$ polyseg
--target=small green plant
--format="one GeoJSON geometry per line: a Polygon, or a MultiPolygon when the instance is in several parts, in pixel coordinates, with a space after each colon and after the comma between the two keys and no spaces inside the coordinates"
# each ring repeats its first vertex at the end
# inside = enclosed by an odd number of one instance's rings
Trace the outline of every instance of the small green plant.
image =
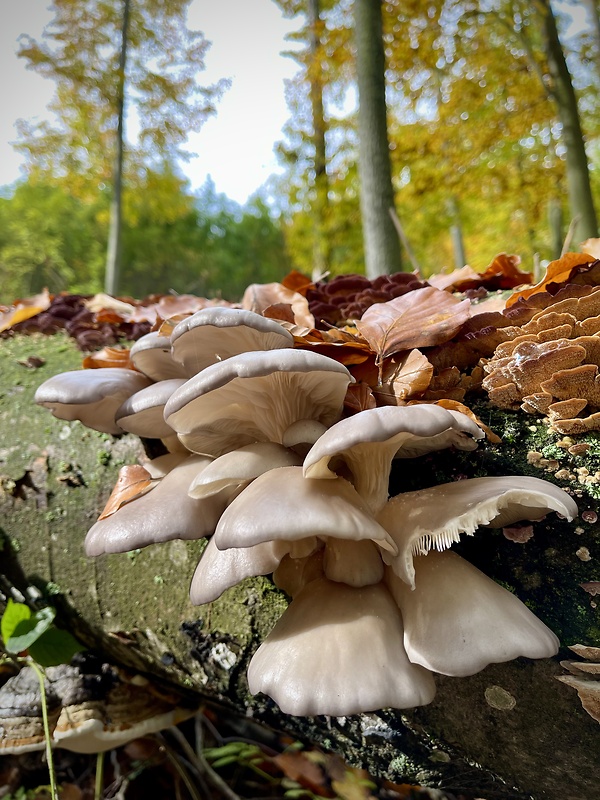
{"type": "Polygon", "coordinates": [[[83,649],[71,634],[54,626],[53,622],[56,615],[55,608],[46,607],[34,612],[25,604],[9,600],[0,620],[0,632],[6,653],[0,660],[0,662],[12,661],[30,666],[35,672],[39,681],[47,759],[50,781],[50,795],[53,800],[58,800],[57,789],[52,750],[52,739],[49,724],[45,685],[45,668],[69,662],[74,654],[83,649]]]}

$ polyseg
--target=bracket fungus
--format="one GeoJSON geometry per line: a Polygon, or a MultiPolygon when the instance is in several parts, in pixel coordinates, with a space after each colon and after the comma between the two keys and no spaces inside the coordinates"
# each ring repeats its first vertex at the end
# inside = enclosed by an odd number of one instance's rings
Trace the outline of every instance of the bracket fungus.
{"type": "Polygon", "coordinates": [[[277,322],[245,310],[210,308],[173,325],[171,337],[150,335],[132,350],[131,362],[159,382],[148,390],[149,378],[125,369],[142,383],[108,411],[130,430],[145,431],[145,415],[153,419],[164,404],[164,421],[153,429],[163,434],[173,430],[187,454],[172,453],[147,464],[154,488],[125,501],[90,529],[85,543],[89,555],[123,551],[174,538],[190,539],[211,536],[192,579],[191,598],[195,604],[210,602],[246,577],[272,574],[274,583],[291,597],[291,603],[251,659],[248,675],[251,692],[267,692],[286,713],[344,715],[390,706],[403,708],[431,702],[435,693],[434,672],[457,676],[470,675],[489,664],[521,656],[539,658],[555,654],[559,643],[553,633],[518,600],[454,553],[440,552],[481,526],[506,526],[520,520],[538,520],[552,510],[571,520],[578,511],[570,496],[546,481],[519,476],[463,480],[387,498],[392,460],[408,459],[448,448],[473,450],[485,433],[468,415],[433,404],[365,409],[343,419],[343,400],[354,379],[343,364],[322,354],[294,348],[289,333],[277,322]],[[151,353],[158,355],[157,366],[147,365],[151,353]]]}
{"type": "MultiPolygon", "coordinates": [[[[84,656],[83,664],[48,667],[45,673],[45,689],[52,745],[79,753],[97,753],[118,747],[133,740],[178,724],[195,713],[196,709],[184,706],[179,696],[167,694],[141,675],[130,673],[107,664],[87,664],[84,656]]],[[[46,745],[44,731],[42,703],[38,677],[31,667],[25,666],[0,688],[0,755],[19,754],[44,749],[46,745]]]]}

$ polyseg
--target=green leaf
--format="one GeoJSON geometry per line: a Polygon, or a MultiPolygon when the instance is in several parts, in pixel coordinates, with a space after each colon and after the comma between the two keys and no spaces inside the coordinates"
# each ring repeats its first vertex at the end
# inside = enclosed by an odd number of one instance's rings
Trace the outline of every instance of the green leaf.
{"type": "Polygon", "coordinates": [[[3,641],[6,643],[13,633],[19,623],[31,617],[31,611],[27,605],[13,601],[12,599],[8,599],[7,605],[0,622],[0,631],[3,641]]]}
{"type": "Polygon", "coordinates": [[[56,613],[55,609],[51,607],[47,607],[38,611],[27,619],[22,619],[17,623],[9,637],[5,641],[6,650],[10,653],[19,653],[29,649],[51,625],[56,613]]]}
{"type": "Polygon", "coordinates": [[[43,633],[29,648],[29,655],[38,663],[44,667],[55,666],[61,664],[68,664],[71,660],[74,654],[85,648],[67,631],[52,626],[52,627],[43,633]]]}

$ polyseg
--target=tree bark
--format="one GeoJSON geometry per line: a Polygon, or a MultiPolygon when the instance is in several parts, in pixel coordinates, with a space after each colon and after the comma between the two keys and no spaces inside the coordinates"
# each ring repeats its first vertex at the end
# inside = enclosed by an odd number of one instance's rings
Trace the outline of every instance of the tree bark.
{"type": "Polygon", "coordinates": [[[328,202],[328,178],[326,168],[326,127],[323,102],[323,83],[321,43],[320,36],[320,0],[309,0],[308,7],[309,29],[309,59],[308,70],[313,128],[312,138],[314,150],[314,194],[312,206],[314,238],[313,253],[313,279],[317,279],[329,271],[329,249],[326,225],[328,202]]]}
{"type": "MultiPolygon", "coordinates": [[[[352,763],[366,767],[376,777],[442,787],[450,793],[496,800],[577,800],[596,796],[600,775],[600,727],[581,707],[575,691],[555,679],[564,672],[559,659],[574,657],[565,646],[580,643],[598,646],[600,628],[595,600],[580,584],[599,578],[596,569],[600,532],[591,520],[600,509],[593,484],[559,484],[575,490],[582,517],[573,524],[550,516],[533,526],[534,536],[525,545],[510,541],[499,531],[484,530],[460,543],[461,553],[485,572],[512,590],[557,633],[565,647],[557,658],[538,661],[523,659],[491,666],[469,679],[436,677],[438,690],[434,703],[415,710],[384,710],[341,719],[286,717],[267,697],[249,695],[245,674],[250,657],[288,603],[267,577],[244,581],[210,605],[193,608],[188,599],[188,586],[204,543],[176,541],[127,554],[88,559],[83,552],[83,537],[103,506],[122,463],[134,463],[143,453],[139,440],[131,435],[113,438],[55,418],[32,402],[35,388],[53,374],[78,367],[81,357],[69,339],[57,337],[21,336],[2,341],[0,352],[0,520],[0,588],[6,597],[14,586],[26,598],[31,584],[59,611],[58,621],[107,657],[233,708],[298,737],[337,751],[352,763]],[[46,361],[37,371],[24,366],[33,355],[46,361]]],[[[420,488],[433,482],[490,474],[528,474],[554,478],[528,462],[529,451],[556,452],[572,472],[578,459],[554,444],[561,437],[546,434],[543,425],[531,425],[531,416],[496,411],[483,405],[477,410],[505,440],[500,446],[484,445],[469,454],[447,451],[407,462],[397,462],[391,478],[394,491],[420,488]]],[[[598,446],[594,436],[588,438],[595,454],[598,446]]]]}
{"type": "Polygon", "coordinates": [[[562,136],[566,152],[566,171],[569,202],[572,218],[578,220],[574,239],[578,243],[588,238],[598,237],[598,223],[592,195],[587,157],[576,97],[571,78],[560,41],[555,18],[549,0],[539,0],[544,26],[544,46],[551,78],[550,92],[556,104],[562,128],[562,136]]]}
{"type": "Polygon", "coordinates": [[[383,41],[381,4],[380,0],[355,0],[355,32],[357,76],[359,100],[358,123],[359,144],[358,167],[360,186],[360,203],[364,243],[366,276],[372,279],[379,275],[396,272],[402,269],[401,249],[390,214],[390,209],[394,209],[394,193],[391,174],[385,93],[385,58],[383,41]]]}
{"type": "Polygon", "coordinates": [[[130,0],[123,0],[122,34],[118,78],[116,149],[113,170],[113,182],[110,214],[105,283],[105,290],[107,294],[114,296],[118,293],[121,262],[122,203],[124,144],[125,86],[125,74],[127,58],[127,50],[130,4],[130,0]]]}

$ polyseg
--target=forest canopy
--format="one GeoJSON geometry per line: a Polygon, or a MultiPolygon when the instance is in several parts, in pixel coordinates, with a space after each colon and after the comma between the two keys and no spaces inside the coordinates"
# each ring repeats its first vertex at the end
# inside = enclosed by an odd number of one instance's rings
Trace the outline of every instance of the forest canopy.
{"type": "MultiPolygon", "coordinates": [[[[129,0],[129,26],[123,27],[123,3],[118,0],[54,0],[54,19],[39,43],[26,36],[19,51],[28,66],[56,82],[56,93],[51,105],[56,124],[20,122],[17,148],[26,155],[25,176],[0,197],[0,278],[4,302],[47,288],[92,293],[102,288],[114,186],[119,90],[140,121],[138,138],[124,141],[120,292],[137,296],[170,290],[238,299],[247,284],[279,279],[294,267],[308,274],[364,273],[359,180],[355,8],[354,0],[275,0],[285,14],[302,20],[296,33],[298,74],[288,88],[289,119],[284,138],[276,145],[283,171],[242,207],[217,192],[210,181],[194,193],[180,168],[186,137],[215,112],[227,84],[203,85],[202,72],[208,41],[186,27],[187,0],[142,4],[129,0]],[[120,34],[128,49],[125,69],[119,73],[120,34]]],[[[597,3],[502,0],[390,0],[381,5],[388,137],[395,211],[403,238],[402,270],[418,265],[423,276],[465,263],[482,270],[500,250],[519,254],[526,268],[558,256],[571,221],[575,220],[572,247],[598,232],[594,209],[600,194],[600,41],[597,3]],[[585,24],[573,24],[574,11],[585,5],[585,24]]]]}

